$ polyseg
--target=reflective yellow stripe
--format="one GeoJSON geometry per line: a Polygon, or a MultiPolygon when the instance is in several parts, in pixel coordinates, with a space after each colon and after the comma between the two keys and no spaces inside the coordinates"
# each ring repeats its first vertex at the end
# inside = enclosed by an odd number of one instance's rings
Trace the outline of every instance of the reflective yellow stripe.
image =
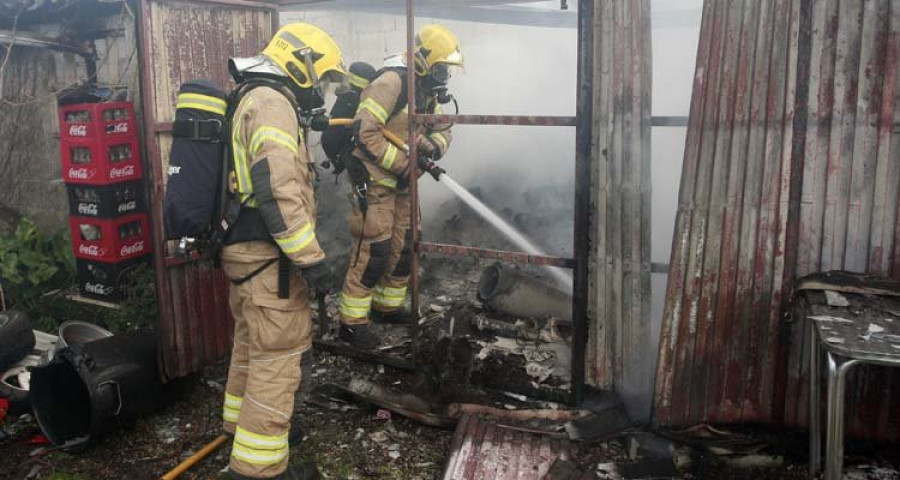
{"type": "Polygon", "coordinates": [[[260,450],[246,447],[235,442],[232,449],[232,457],[237,460],[251,464],[265,466],[278,464],[287,458],[289,452],[287,447],[277,450],[260,450]]]}
{"type": "Polygon", "coordinates": [[[180,93],[177,98],[176,109],[197,109],[224,116],[226,113],[226,103],[223,99],[206,95],[191,93],[180,93]]]}
{"type": "Polygon", "coordinates": [[[354,86],[360,89],[364,89],[368,86],[370,82],[364,78],[352,72],[348,72],[349,83],[354,86]]]}
{"type": "Polygon", "coordinates": [[[382,158],[381,164],[382,168],[389,171],[395,162],[397,158],[399,151],[397,147],[392,144],[388,142],[387,144],[387,148],[382,158]]]}
{"type": "Polygon", "coordinates": [[[355,318],[363,318],[367,317],[372,301],[372,295],[360,298],[354,298],[342,293],[341,298],[340,313],[346,317],[355,318]]]}
{"type": "Polygon", "coordinates": [[[250,177],[245,148],[241,139],[241,134],[243,118],[243,111],[251,106],[253,102],[252,98],[247,98],[245,103],[242,108],[235,116],[237,119],[233,129],[232,140],[232,148],[234,155],[234,161],[238,187],[238,191],[241,203],[246,202],[253,192],[252,183],[250,177]]]}
{"type": "Polygon", "coordinates": [[[379,285],[374,288],[374,292],[384,297],[405,297],[407,291],[407,287],[386,287],[379,285]]]}
{"type": "Polygon", "coordinates": [[[253,157],[258,155],[265,141],[272,141],[285,147],[295,154],[298,152],[298,145],[297,138],[280,129],[274,127],[264,126],[257,129],[254,133],[251,138],[249,151],[253,157]]]}
{"type": "Polygon", "coordinates": [[[439,143],[442,147],[442,150],[445,151],[448,149],[449,145],[446,138],[441,134],[440,133],[436,133],[431,135],[432,140],[434,140],[439,143]]]}
{"type": "Polygon", "coordinates": [[[226,422],[233,423],[237,423],[239,418],[239,412],[232,410],[226,408],[223,412],[223,418],[226,422]]]}
{"type": "Polygon", "coordinates": [[[363,109],[367,110],[371,113],[383,124],[387,122],[388,118],[388,114],[386,110],[372,98],[365,98],[360,105],[359,110],[361,111],[363,109]]]}
{"type": "Polygon", "coordinates": [[[388,188],[397,189],[397,179],[389,177],[377,179],[371,179],[377,184],[388,188]]]}
{"type": "Polygon", "coordinates": [[[226,392],[223,409],[223,418],[226,422],[237,423],[242,405],[243,398],[238,396],[233,395],[226,392]]]}
{"type": "Polygon", "coordinates": [[[264,435],[251,432],[238,426],[235,433],[235,443],[239,443],[243,446],[259,450],[276,450],[288,447],[288,433],[277,435],[264,435]]]}
{"type": "Polygon", "coordinates": [[[276,242],[283,251],[288,254],[299,252],[312,243],[315,238],[315,233],[311,222],[307,222],[306,224],[293,234],[285,238],[275,238],[276,242]]]}
{"type": "Polygon", "coordinates": [[[396,288],[390,287],[376,286],[374,290],[373,303],[380,306],[389,307],[401,307],[405,302],[407,290],[407,287],[396,288]]]}
{"type": "Polygon", "coordinates": [[[240,409],[242,405],[243,398],[238,396],[232,395],[226,392],[225,395],[225,400],[224,405],[231,408],[236,409],[240,409]]]}
{"type": "Polygon", "coordinates": [[[379,299],[377,298],[373,300],[373,304],[380,307],[397,308],[404,306],[405,299],[398,299],[400,300],[392,299],[379,299]]]}

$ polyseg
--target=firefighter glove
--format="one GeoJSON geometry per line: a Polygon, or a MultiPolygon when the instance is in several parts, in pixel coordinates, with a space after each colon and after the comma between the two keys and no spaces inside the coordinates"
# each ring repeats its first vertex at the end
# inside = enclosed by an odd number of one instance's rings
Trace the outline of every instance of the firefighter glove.
{"type": "Polygon", "coordinates": [[[332,272],[323,261],[314,265],[306,267],[301,267],[301,274],[305,280],[309,291],[315,292],[317,296],[324,295],[330,291],[334,281],[332,272]]]}
{"type": "Polygon", "coordinates": [[[325,114],[319,114],[312,117],[310,121],[310,128],[314,131],[319,132],[323,132],[329,127],[329,123],[330,117],[325,114]]]}

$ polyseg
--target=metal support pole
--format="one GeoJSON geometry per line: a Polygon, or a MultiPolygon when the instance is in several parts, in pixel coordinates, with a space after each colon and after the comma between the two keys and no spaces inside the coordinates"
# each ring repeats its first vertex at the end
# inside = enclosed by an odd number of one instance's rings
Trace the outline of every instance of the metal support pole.
{"type": "Polygon", "coordinates": [[[413,322],[413,339],[416,334],[415,330],[418,324],[419,306],[419,215],[420,209],[418,193],[418,181],[419,177],[417,157],[417,124],[413,116],[417,113],[416,98],[416,78],[414,57],[415,41],[415,31],[414,0],[407,0],[407,73],[408,115],[408,157],[410,168],[409,174],[410,178],[409,184],[411,205],[411,239],[412,243],[411,270],[411,298],[413,314],[416,321],[413,322]]]}
{"type": "Polygon", "coordinates": [[[815,478],[821,468],[821,402],[821,351],[815,322],[810,319],[806,319],[809,324],[810,352],[810,368],[809,375],[810,389],[809,412],[810,434],[810,456],[809,473],[811,478],[815,478]]]}
{"type": "Polygon", "coordinates": [[[591,159],[593,101],[593,30],[594,2],[590,0],[579,0],[578,15],[578,67],[576,131],[575,200],[574,222],[575,226],[574,245],[575,261],[573,295],[573,323],[571,380],[572,388],[572,403],[576,405],[580,404],[584,394],[586,353],[588,337],[588,262],[590,247],[589,231],[590,227],[591,159]]]}
{"type": "Polygon", "coordinates": [[[844,430],[845,390],[847,374],[851,367],[861,362],[856,359],[849,359],[827,351],[826,356],[828,368],[828,412],[827,427],[825,480],[841,480],[843,471],[844,441],[844,430]]]}

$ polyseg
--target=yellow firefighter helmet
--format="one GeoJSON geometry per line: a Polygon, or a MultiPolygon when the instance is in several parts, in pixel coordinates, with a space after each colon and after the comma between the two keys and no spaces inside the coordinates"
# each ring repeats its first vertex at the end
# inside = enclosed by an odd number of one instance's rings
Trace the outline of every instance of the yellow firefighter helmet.
{"type": "Polygon", "coordinates": [[[444,26],[436,24],[431,24],[421,29],[416,37],[415,66],[417,74],[423,76],[429,74],[436,65],[464,67],[464,61],[458,40],[454,33],[444,26]]]}
{"type": "Polygon", "coordinates": [[[341,50],[331,36],[314,25],[299,22],[286,25],[279,29],[272,40],[262,53],[281,68],[300,88],[321,88],[321,82],[336,83],[345,83],[347,79],[341,50]]]}

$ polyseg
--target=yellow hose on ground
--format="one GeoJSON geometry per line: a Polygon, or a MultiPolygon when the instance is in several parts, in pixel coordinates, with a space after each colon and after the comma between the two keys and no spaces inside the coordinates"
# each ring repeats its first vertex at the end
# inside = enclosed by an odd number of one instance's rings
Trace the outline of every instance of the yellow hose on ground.
{"type": "Polygon", "coordinates": [[[227,435],[221,435],[218,437],[192,456],[182,462],[172,470],[161,477],[160,480],[173,480],[185,472],[218,448],[228,440],[227,435]]]}

